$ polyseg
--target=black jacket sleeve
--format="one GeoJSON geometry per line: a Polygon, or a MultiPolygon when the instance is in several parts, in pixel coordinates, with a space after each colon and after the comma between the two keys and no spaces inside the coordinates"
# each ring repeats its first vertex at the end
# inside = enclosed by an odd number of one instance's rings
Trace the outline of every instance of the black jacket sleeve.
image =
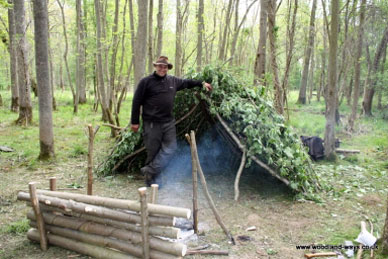
{"type": "Polygon", "coordinates": [[[143,104],[145,92],[146,92],[146,84],[144,79],[141,79],[139,83],[135,92],[132,102],[131,122],[133,125],[139,124],[140,108],[141,105],[143,104]]]}
{"type": "Polygon", "coordinates": [[[202,81],[198,80],[188,79],[183,79],[175,77],[175,78],[177,85],[177,91],[179,91],[187,88],[188,89],[195,87],[199,87],[202,86],[202,81]]]}

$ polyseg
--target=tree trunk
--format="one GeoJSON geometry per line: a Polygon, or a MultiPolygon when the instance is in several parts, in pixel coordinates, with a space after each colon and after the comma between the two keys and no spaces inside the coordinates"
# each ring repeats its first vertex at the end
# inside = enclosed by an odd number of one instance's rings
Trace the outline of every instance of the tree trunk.
{"type": "Polygon", "coordinates": [[[363,107],[364,115],[368,116],[372,116],[372,104],[375,91],[375,87],[378,79],[376,78],[377,76],[380,61],[383,55],[384,51],[384,50],[387,46],[388,38],[388,27],[385,28],[384,34],[377,48],[374,60],[372,67],[372,79],[369,84],[365,90],[363,101],[363,107]]]}
{"type": "Polygon", "coordinates": [[[100,9],[100,0],[96,0],[94,1],[95,7],[96,21],[97,29],[97,66],[98,86],[101,97],[100,103],[102,108],[103,118],[106,118],[111,124],[115,124],[114,121],[113,117],[110,111],[109,112],[109,107],[107,97],[107,95],[104,84],[104,77],[103,70],[102,57],[101,50],[102,52],[101,35],[101,30],[100,9]]]}
{"type": "Polygon", "coordinates": [[[199,0],[198,10],[197,17],[197,37],[198,35],[197,42],[197,71],[198,73],[201,69],[202,65],[202,49],[204,26],[204,18],[203,20],[204,12],[204,2],[203,0],[199,0]]]}
{"type": "Polygon", "coordinates": [[[275,93],[274,100],[275,108],[279,114],[283,114],[284,110],[283,99],[283,90],[281,87],[279,80],[277,60],[276,54],[277,50],[276,43],[276,0],[271,0],[269,4],[268,11],[268,32],[270,44],[271,64],[273,76],[272,81],[273,79],[275,93]]]}
{"type": "MultiPolygon", "coordinates": [[[[82,7],[81,0],[77,0],[78,5],[76,6],[80,9],[75,8],[77,9],[77,34],[79,34],[79,51],[77,51],[78,55],[77,60],[79,63],[78,79],[79,80],[78,82],[79,86],[78,88],[79,92],[78,97],[79,103],[82,104],[86,103],[87,99],[86,98],[86,45],[85,41],[86,37],[85,26],[85,18],[83,13],[82,12],[82,7]]],[[[85,6],[83,10],[86,10],[85,6]]],[[[85,2],[82,4],[85,5],[85,2]]]]}
{"type": "Polygon", "coordinates": [[[176,37],[175,56],[175,76],[180,77],[182,68],[181,69],[182,51],[182,33],[183,19],[181,10],[182,8],[181,1],[177,0],[176,27],[176,37]]]}
{"type": "Polygon", "coordinates": [[[115,94],[116,90],[115,91],[116,85],[115,86],[116,76],[116,59],[118,48],[119,41],[118,34],[118,27],[119,5],[119,0],[115,0],[115,9],[114,22],[112,30],[112,35],[113,39],[112,44],[113,45],[111,58],[110,59],[110,80],[109,85],[110,83],[109,92],[109,111],[112,112],[112,108],[113,108],[115,116],[116,116],[116,121],[119,121],[116,108],[115,94]]]}
{"type": "Polygon", "coordinates": [[[366,4],[366,0],[362,0],[360,10],[360,21],[358,31],[357,50],[355,60],[354,85],[353,94],[353,98],[351,114],[349,118],[349,129],[350,131],[354,131],[354,123],[356,119],[359,95],[360,84],[361,66],[362,47],[363,43],[363,36],[365,17],[366,4]]]}
{"type": "Polygon", "coordinates": [[[157,19],[157,40],[156,53],[156,57],[157,57],[161,56],[163,44],[163,0],[159,0],[158,10],[157,19]]]}
{"type": "Polygon", "coordinates": [[[64,11],[64,7],[61,3],[60,0],[57,0],[57,2],[61,10],[62,20],[63,32],[65,40],[65,50],[63,55],[65,63],[66,70],[68,79],[68,81],[73,97],[74,113],[77,113],[78,111],[78,103],[77,94],[75,91],[73,86],[70,72],[67,58],[68,48],[68,42],[66,29],[65,16],[64,11]]]}
{"type": "Polygon", "coordinates": [[[148,72],[150,75],[153,71],[153,29],[153,0],[149,0],[149,4],[148,23],[148,72]]]}
{"type": "Polygon", "coordinates": [[[313,47],[311,55],[311,60],[309,72],[309,76],[307,84],[309,90],[308,101],[309,105],[311,102],[312,96],[315,84],[314,83],[315,58],[315,51],[313,47]]]}
{"type": "Polygon", "coordinates": [[[32,120],[32,110],[30,88],[30,78],[28,64],[28,52],[27,52],[25,35],[26,31],[25,20],[25,13],[24,0],[14,0],[14,6],[15,32],[16,32],[15,36],[17,64],[17,78],[19,94],[19,117],[16,122],[21,125],[27,125],[31,124],[32,120]]]}
{"type": "Polygon", "coordinates": [[[314,46],[315,26],[315,15],[317,3],[317,0],[313,0],[313,4],[311,12],[309,28],[309,37],[306,49],[304,60],[304,65],[302,75],[301,87],[300,88],[299,95],[297,103],[304,104],[306,104],[306,93],[308,77],[310,62],[311,53],[314,46]]]}
{"type": "MultiPolygon", "coordinates": [[[[17,72],[16,47],[15,36],[16,32],[15,30],[15,26],[14,9],[10,7],[9,9],[8,7],[8,23],[9,27],[8,31],[9,33],[9,45],[10,63],[11,85],[11,106],[10,108],[12,112],[18,112],[19,108],[19,93],[18,91],[17,72]]],[[[8,0],[8,4],[12,4],[12,0],[8,0]]]]}
{"type": "MultiPolygon", "coordinates": [[[[383,56],[383,60],[380,66],[381,72],[380,70],[381,75],[384,75],[386,59],[387,45],[386,48],[384,50],[383,56]]],[[[383,109],[382,102],[382,95],[383,89],[380,88],[378,92],[378,102],[377,107],[379,110],[383,109]]]]}
{"type": "Polygon", "coordinates": [[[35,40],[35,50],[36,72],[38,86],[39,108],[39,128],[40,150],[39,159],[46,159],[54,157],[54,140],[53,133],[52,110],[52,96],[50,84],[49,64],[48,53],[48,17],[47,2],[45,1],[34,0],[33,3],[34,20],[35,40]]]}
{"type": "Polygon", "coordinates": [[[323,27],[322,26],[323,30],[322,36],[323,38],[323,49],[321,52],[322,65],[321,68],[320,84],[319,89],[317,93],[317,101],[320,102],[320,98],[322,93],[323,93],[325,99],[326,87],[326,80],[325,82],[326,76],[326,63],[327,43],[326,30],[324,25],[323,27]]]}
{"type": "Polygon", "coordinates": [[[254,68],[254,83],[255,85],[260,84],[265,84],[264,79],[265,81],[265,77],[266,55],[266,46],[267,32],[268,4],[270,0],[261,0],[260,19],[260,29],[259,42],[257,51],[256,56],[254,68]]]}
{"type": "Polygon", "coordinates": [[[229,1],[226,14],[225,17],[225,22],[223,26],[222,38],[221,39],[219,51],[218,56],[219,54],[219,59],[220,61],[224,61],[225,60],[226,52],[227,37],[230,25],[231,15],[232,17],[232,12],[233,0],[229,0],[229,1]]]}
{"type": "Polygon", "coordinates": [[[81,64],[80,63],[80,58],[82,50],[81,49],[81,35],[80,37],[81,31],[80,25],[81,23],[81,0],[76,0],[76,25],[77,29],[76,34],[76,73],[76,95],[77,105],[79,101],[79,100],[81,84],[80,73],[81,64]]]}
{"type": "Polygon", "coordinates": [[[134,90],[136,89],[140,79],[144,76],[145,72],[146,59],[147,47],[147,22],[148,4],[148,0],[138,1],[138,26],[136,34],[135,49],[136,54],[134,58],[135,82],[135,86],[134,90]]]}
{"type": "Polygon", "coordinates": [[[332,14],[330,27],[329,48],[329,56],[328,79],[328,87],[326,97],[326,119],[325,134],[324,143],[325,153],[325,157],[330,160],[336,158],[335,151],[335,113],[337,105],[336,106],[337,76],[337,52],[338,40],[339,0],[331,0],[331,14],[332,14]]]}
{"type": "Polygon", "coordinates": [[[52,107],[55,112],[56,110],[56,102],[54,90],[54,75],[53,58],[52,51],[50,41],[50,33],[49,18],[47,22],[48,40],[48,50],[49,60],[50,78],[50,84],[52,99],[52,107]]]}

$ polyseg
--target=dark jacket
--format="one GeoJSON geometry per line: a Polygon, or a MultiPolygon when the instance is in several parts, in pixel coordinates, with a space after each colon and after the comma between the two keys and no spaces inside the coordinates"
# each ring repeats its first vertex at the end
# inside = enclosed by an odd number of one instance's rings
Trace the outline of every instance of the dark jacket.
{"type": "Polygon", "coordinates": [[[177,91],[187,88],[192,88],[198,86],[202,86],[202,82],[197,80],[183,79],[168,75],[161,77],[154,72],[154,73],[140,80],[133,98],[132,107],[131,124],[139,124],[140,106],[143,106],[142,116],[144,121],[161,122],[169,122],[174,118],[172,113],[175,96],[177,91]]]}

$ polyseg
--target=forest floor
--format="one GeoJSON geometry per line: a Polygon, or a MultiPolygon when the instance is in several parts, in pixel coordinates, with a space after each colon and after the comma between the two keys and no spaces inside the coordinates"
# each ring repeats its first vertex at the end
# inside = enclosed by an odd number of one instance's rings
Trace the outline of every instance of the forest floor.
{"type": "MultiPolygon", "coordinates": [[[[303,255],[312,250],[298,250],[295,246],[313,244],[342,245],[346,239],[354,242],[360,231],[360,220],[373,223],[375,237],[381,235],[386,214],[386,207],[388,175],[388,121],[383,119],[383,115],[377,112],[373,118],[361,118],[357,124],[357,132],[351,135],[347,134],[341,125],[337,127],[337,135],[341,140],[341,148],[359,149],[362,153],[353,155],[339,155],[336,162],[317,162],[313,165],[324,184],[332,188],[320,192],[321,202],[315,202],[298,199],[280,182],[255,168],[245,169],[240,184],[240,202],[233,202],[233,186],[235,173],[227,170],[228,161],[223,161],[221,153],[224,147],[214,146],[212,153],[199,151],[211,194],[224,221],[237,241],[237,245],[231,245],[218,225],[201,191],[200,192],[199,228],[201,233],[187,241],[189,246],[209,244],[211,249],[225,249],[230,251],[229,258],[303,258],[303,255]],[[256,231],[245,231],[250,226],[256,226],[256,231]]],[[[17,201],[16,197],[18,190],[27,190],[29,181],[37,181],[39,188],[48,188],[48,178],[56,176],[58,188],[73,188],[72,192],[86,193],[87,145],[88,141],[85,131],[86,124],[101,125],[100,114],[93,111],[91,103],[81,106],[78,115],[72,115],[71,98],[68,93],[56,93],[58,110],[54,112],[54,128],[56,157],[54,161],[44,163],[36,159],[39,153],[39,142],[37,98],[33,99],[34,109],[34,124],[26,128],[13,125],[18,115],[9,111],[9,94],[3,90],[4,107],[0,107],[0,146],[8,146],[16,151],[8,153],[0,152],[0,258],[87,258],[70,251],[56,247],[50,247],[47,252],[42,252],[38,244],[30,242],[26,237],[26,232],[29,228],[26,216],[28,209],[24,202],[17,201]]],[[[191,172],[190,157],[181,155],[188,153],[188,146],[181,142],[179,156],[171,167],[175,169],[163,177],[164,184],[159,193],[159,203],[191,208],[191,172]]],[[[323,100],[303,106],[295,105],[295,94],[290,97],[290,124],[300,135],[318,135],[323,138],[325,125],[323,100]]],[[[142,177],[127,175],[117,175],[94,179],[94,195],[130,199],[137,199],[137,188],[144,186],[142,177]]],[[[107,127],[102,127],[95,138],[95,161],[97,166],[108,155],[114,142],[107,127]]],[[[131,100],[126,99],[120,116],[123,127],[128,123],[131,100]]],[[[345,104],[341,105],[342,122],[345,122],[350,109],[345,104]]],[[[227,258],[224,256],[188,256],[188,258],[227,258]]],[[[369,251],[366,251],[363,258],[369,258],[369,251]]],[[[344,254],[346,250],[339,250],[344,254]]],[[[384,258],[378,254],[377,258],[384,258]]]]}

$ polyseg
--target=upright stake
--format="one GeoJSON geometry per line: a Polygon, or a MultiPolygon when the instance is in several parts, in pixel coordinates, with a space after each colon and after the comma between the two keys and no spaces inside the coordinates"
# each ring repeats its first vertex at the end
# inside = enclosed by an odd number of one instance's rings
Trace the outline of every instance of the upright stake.
{"type": "Polygon", "coordinates": [[[209,205],[218,223],[223,230],[226,235],[231,241],[235,245],[235,241],[233,237],[227,229],[220,216],[216,208],[213,200],[208,190],[206,180],[200,164],[198,155],[197,150],[195,136],[195,132],[193,131],[192,130],[190,134],[191,144],[197,165],[198,171],[200,178],[204,191],[205,197],[207,198],[208,202],[209,205]]]}
{"type": "Polygon", "coordinates": [[[31,200],[31,201],[35,215],[37,222],[38,229],[40,237],[40,245],[42,250],[45,251],[47,250],[47,238],[44,224],[43,217],[40,210],[39,203],[36,193],[36,189],[35,184],[34,182],[30,182],[29,185],[29,189],[31,200]]]}
{"type": "Polygon", "coordinates": [[[197,163],[195,158],[195,154],[193,153],[194,149],[192,147],[192,143],[189,134],[185,134],[185,136],[191,147],[192,167],[193,188],[193,225],[194,233],[198,234],[198,198],[197,200],[198,192],[198,174],[197,163]]]}
{"type": "Polygon", "coordinates": [[[50,191],[56,191],[57,187],[56,186],[56,177],[50,177],[49,179],[50,187],[50,191]]]}
{"type": "Polygon", "coordinates": [[[151,187],[151,203],[155,204],[156,202],[157,204],[158,188],[158,184],[152,184],[151,187]]]}
{"type": "Polygon", "coordinates": [[[143,258],[145,259],[149,259],[150,257],[150,253],[149,232],[149,228],[148,213],[146,193],[147,188],[146,187],[142,187],[138,189],[138,190],[140,198],[141,208],[141,224],[142,232],[143,252],[143,258]]]}
{"type": "Polygon", "coordinates": [[[92,195],[93,175],[93,154],[94,138],[99,129],[99,126],[96,127],[94,131],[93,132],[93,128],[91,124],[88,124],[89,141],[88,150],[88,180],[87,193],[88,195],[92,195]]]}
{"type": "Polygon", "coordinates": [[[246,151],[244,148],[240,165],[238,171],[236,175],[234,186],[235,193],[234,200],[237,201],[238,201],[239,195],[239,183],[241,175],[245,165],[246,157],[246,151]]]}

